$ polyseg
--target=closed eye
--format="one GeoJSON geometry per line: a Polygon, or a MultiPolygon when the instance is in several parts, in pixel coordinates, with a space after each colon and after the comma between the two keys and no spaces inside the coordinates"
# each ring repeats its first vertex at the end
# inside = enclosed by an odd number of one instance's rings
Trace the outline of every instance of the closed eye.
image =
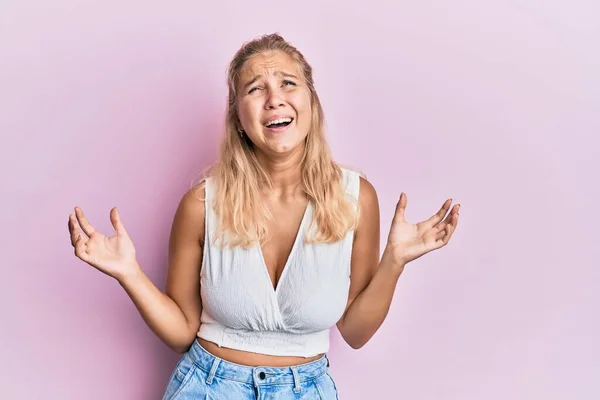
{"type": "MultiPolygon", "coordinates": [[[[296,86],[296,83],[292,81],[288,80],[284,80],[283,82],[283,86],[296,86]]],[[[256,87],[252,87],[248,92],[248,94],[250,94],[257,90],[261,89],[261,87],[259,86],[254,86],[256,87]]]]}
{"type": "Polygon", "coordinates": [[[259,89],[259,87],[255,87],[251,88],[248,92],[248,94],[250,94],[257,89],[259,89]]]}

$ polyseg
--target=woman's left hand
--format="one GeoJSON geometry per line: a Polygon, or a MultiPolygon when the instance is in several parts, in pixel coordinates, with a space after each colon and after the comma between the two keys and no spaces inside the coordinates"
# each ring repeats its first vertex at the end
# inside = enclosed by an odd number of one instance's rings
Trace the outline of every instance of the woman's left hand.
{"type": "Polygon", "coordinates": [[[397,204],[385,251],[390,256],[393,263],[401,267],[410,262],[433,250],[439,249],[447,244],[456,228],[458,221],[460,205],[458,204],[453,206],[448,214],[453,199],[446,200],[439,211],[430,218],[424,221],[414,224],[407,222],[405,218],[405,211],[407,203],[407,197],[405,193],[402,193],[397,204]]]}

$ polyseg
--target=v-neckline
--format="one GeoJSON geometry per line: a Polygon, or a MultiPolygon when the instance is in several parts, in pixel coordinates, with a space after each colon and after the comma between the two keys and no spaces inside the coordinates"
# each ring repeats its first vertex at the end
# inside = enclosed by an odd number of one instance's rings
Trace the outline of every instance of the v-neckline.
{"type": "Polygon", "coordinates": [[[265,257],[260,243],[259,242],[256,246],[259,256],[261,260],[263,270],[272,293],[276,294],[286,274],[291,260],[294,255],[300,239],[305,223],[309,210],[312,202],[308,201],[294,239],[294,241],[291,249],[284,264],[280,277],[275,286],[273,281],[271,279],[265,257]]]}

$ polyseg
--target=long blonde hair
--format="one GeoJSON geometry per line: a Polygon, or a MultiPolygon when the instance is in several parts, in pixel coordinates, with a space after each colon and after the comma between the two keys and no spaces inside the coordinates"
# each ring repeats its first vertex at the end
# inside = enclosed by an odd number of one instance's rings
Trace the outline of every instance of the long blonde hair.
{"type": "Polygon", "coordinates": [[[272,188],[272,182],[269,175],[261,166],[257,160],[253,144],[247,136],[238,132],[237,90],[240,83],[240,74],[245,63],[254,55],[265,52],[280,51],[292,57],[297,63],[310,92],[312,119],[309,132],[305,140],[305,147],[301,167],[301,187],[314,207],[314,212],[310,227],[316,224],[317,228],[313,236],[304,238],[307,243],[313,242],[330,243],[341,240],[349,230],[358,227],[359,209],[354,199],[347,196],[342,187],[342,172],[339,165],[334,162],[324,134],[324,113],[314,85],[311,67],[300,52],[276,33],[261,36],[251,41],[244,43],[235,55],[228,68],[228,82],[229,94],[226,112],[224,135],[221,142],[219,156],[216,162],[206,170],[206,175],[213,178],[215,190],[212,205],[219,219],[219,225],[216,236],[225,239],[222,243],[226,245],[248,247],[268,240],[267,221],[273,217],[265,204],[261,195],[261,189],[265,184],[272,188]]]}

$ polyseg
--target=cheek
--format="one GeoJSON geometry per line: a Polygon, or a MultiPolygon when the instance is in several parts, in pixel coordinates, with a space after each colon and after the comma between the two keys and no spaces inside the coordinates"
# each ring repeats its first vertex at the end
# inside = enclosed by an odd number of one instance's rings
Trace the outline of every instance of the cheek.
{"type": "Polygon", "coordinates": [[[310,98],[311,97],[306,94],[303,93],[296,96],[295,95],[294,102],[295,106],[298,113],[304,116],[310,116],[311,112],[311,102],[310,98]]]}
{"type": "Polygon", "coordinates": [[[254,117],[256,114],[256,106],[251,102],[247,101],[243,101],[238,104],[238,116],[241,122],[246,125],[252,124],[256,122],[254,117]]]}
{"type": "Polygon", "coordinates": [[[303,123],[309,126],[312,122],[312,111],[311,104],[310,100],[308,100],[303,104],[302,115],[303,123]]]}

